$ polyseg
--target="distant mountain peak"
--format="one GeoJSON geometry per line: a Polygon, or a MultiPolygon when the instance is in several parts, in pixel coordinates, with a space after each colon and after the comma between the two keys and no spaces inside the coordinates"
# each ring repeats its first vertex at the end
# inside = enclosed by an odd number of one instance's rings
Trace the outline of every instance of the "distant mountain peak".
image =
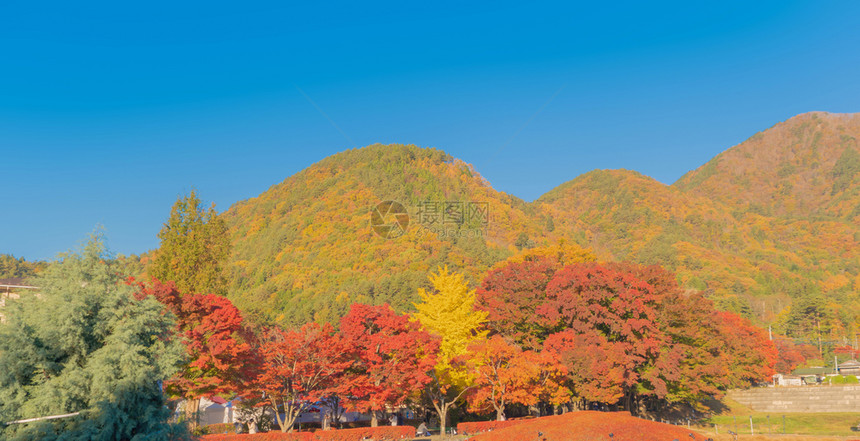
{"type": "Polygon", "coordinates": [[[818,215],[842,217],[851,215],[843,202],[835,207],[837,199],[854,196],[844,194],[860,177],[854,165],[853,153],[858,152],[857,139],[860,139],[860,113],[844,113],[810,112],[793,117],[751,137],[742,143],[723,152],[704,165],[682,176],[673,186],[690,193],[711,198],[739,208],[753,207],[772,214],[799,217],[818,215]]]}

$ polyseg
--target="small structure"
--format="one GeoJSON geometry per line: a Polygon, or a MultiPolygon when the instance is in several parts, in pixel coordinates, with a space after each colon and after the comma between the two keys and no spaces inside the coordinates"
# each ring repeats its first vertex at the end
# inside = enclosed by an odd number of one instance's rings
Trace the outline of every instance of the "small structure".
{"type": "Polygon", "coordinates": [[[200,425],[204,426],[213,424],[232,423],[236,423],[236,415],[235,415],[232,401],[229,402],[221,397],[216,396],[209,398],[201,398],[199,406],[200,417],[199,417],[200,425]]]}
{"type": "Polygon", "coordinates": [[[773,375],[773,382],[774,386],[803,386],[803,381],[801,376],[793,375],[788,375],[780,373],[773,375]]]}
{"type": "Polygon", "coordinates": [[[838,365],[838,373],[843,376],[852,375],[856,376],[860,375],[860,363],[856,360],[850,360],[843,362],[838,365]]]}
{"type": "MultiPolygon", "coordinates": [[[[35,290],[39,288],[28,284],[23,278],[8,278],[4,279],[0,279],[0,309],[5,306],[7,299],[16,299],[21,296],[15,291],[24,290],[35,290]]],[[[0,315],[0,323],[4,322],[5,318],[1,312],[0,315]]]]}

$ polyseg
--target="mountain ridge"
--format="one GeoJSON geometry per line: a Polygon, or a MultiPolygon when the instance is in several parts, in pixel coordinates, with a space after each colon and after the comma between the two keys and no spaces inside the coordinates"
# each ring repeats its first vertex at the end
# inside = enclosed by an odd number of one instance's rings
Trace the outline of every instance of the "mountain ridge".
{"type": "Polygon", "coordinates": [[[774,322],[801,293],[812,292],[854,300],[860,282],[854,249],[860,241],[860,232],[851,213],[860,203],[853,152],[860,133],[860,115],[833,116],[807,112],[758,133],[668,185],[630,169],[593,170],[555,187],[531,203],[496,189],[470,165],[438,149],[377,144],[332,155],[291,176],[260,195],[234,204],[225,214],[235,249],[230,263],[233,296],[238,305],[277,322],[296,323],[306,320],[332,321],[342,314],[349,302],[391,303],[398,309],[410,309],[418,287],[426,287],[426,275],[438,266],[447,264],[466,273],[474,284],[488,268],[525,248],[567,241],[591,248],[601,260],[626,260],[666,266],[676,272],[683,287],[703,291],[722,308],[742,313],[761,322],[774,322]],[[445,237],[418,221],[428,214],[419,210],[428,202],[486,202],[490,221],[483,225],[463,223],[452,226],[453,237],[445,237]],[[406,206],[411,222],[404,237],[383,240],[370,228],[370,212],[378,202],[395,200],[406,206]],[[816,151],[820,162],[813,168],[810,151],[816,151]],[[482,233],[474,238],[462,234],[475,231],[482,233]],[[774,169],[774,164],[788,162],[789,166],[774,169]],[[797,191],[775,191],[789,186],[797,191]],[[770,184],[771,174],[780,180],[770,184]]]}

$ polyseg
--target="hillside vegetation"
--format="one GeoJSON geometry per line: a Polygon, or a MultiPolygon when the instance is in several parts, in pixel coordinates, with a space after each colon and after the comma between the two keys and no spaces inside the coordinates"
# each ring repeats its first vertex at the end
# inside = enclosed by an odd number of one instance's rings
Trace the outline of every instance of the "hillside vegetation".
{"type": "Polygon", "coordinates": [[[427,274],[445,263],[464,272],[474,284],[492,266],[527,248],[565,241],[593,249],[599,260],[623,260],[662,265],[676,272],[682,287],[703,292],[721,308],[738,312],[760,323],[768,323],[796,338],[813,338],[808,316],[817,314],[824,340],[837,340],[854,332],[854,318],[860,311],[858,245],[860,241],[860,155],[856,139],[860,137],[860,116],[813,113],[798,116],[755,135],[668,186],[636,172],[624,170],[594,170],[560,186],[530,204],[492,188],[471,166],[438,150],[404,145],[374,145],[333,155],[270,188],[260,196],[235,204],[225,214],[233,246],[230,269],[230,296],[240,307],[266,320],[294,324],[309,320],[332,321],[343,315],[351,302],[390,303],[398,310],[410,310],[420,287],[426,287],[427,274]],[[399,201],[409,214],[409,225],[401,237],[383,238],[371,228],[371,211],[380,201],[399,201]],[[483,203],[489,217],[482,222],[441,203],[463,203],[483,203]],[[452,217],[429,223],[428,208],[435,205],[452,217]]]}
{"type": "Polygon", "coordinates": [[[0,254],[0,279],[28,279],[36,276],[47,267],[47,263],[42,261],[28,261],[21,257],[17,258],[8,254],[0,254]]]}
{"type": "Polygon", "coordinates": [[[531,207],[515,197],[493,190],[470,166],[438,150],[398,145],[375,145],[333,155],[296,174],[257,197],[235,204],[226,214],[234,249],[231,265],[231,295],[240,307],[282,322],[300,323],[309,319],[331,321],[343,315],[350,304],[357,302],[373,304],[389,303],[399,309],[408,309],[417,298],[417,287],[425,285],[428,273],[445,264],[464,270],[474,281],[493,264],[511,255],[517,235],[522,232],[538,237],[541,229],[529,212],[531,207]],[[440,217],[436,225],[420,225],[419,203],[426,201],[486,202],[493,219],[484,228],[480,221],[446,222],[440,217]],[[377,235],[370,226],[370,213],[377,203],[388,200],[399,201],[409,210],[410,224],[403,236],[389,239],[377,235]],[[443,235],[430,230],[440,226],[449,231],[443,235]]]}

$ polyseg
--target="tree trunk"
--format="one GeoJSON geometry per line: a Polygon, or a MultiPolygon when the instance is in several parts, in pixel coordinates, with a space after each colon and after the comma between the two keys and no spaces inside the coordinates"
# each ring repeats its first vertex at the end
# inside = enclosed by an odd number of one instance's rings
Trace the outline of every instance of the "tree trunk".
{"type": "Polygon", "coordinates": [[[301,413],[301,409],[294,409],[292,405],[288,406],[285,406],[285,416],[284,420],[285,428],[281,432],[293,432],[294,427],[297,420],[301,413]]]}
{"type": "Polygon", "coordinates": [[[278,412],[278,402],[272,397],[272,401],[275,417],[275,419],[279,426],[281,432],[286,433],[287,431],[292,429],[292,424],[288,425],[288,422],[290,422],[291,408],[285,401],[284,412],[284,416],[283,421],[278,412]]]}
{"type": "Polygon", "coordinates": [[[376,410],[372,410],[371,413],[371,427],[378,427],[378,422],[379,424],[378,418],[378,414],[376,410]]]}
{"type": "Polygon", "coordinates": [[[200,399],[198,398],[186,398],[185,409],[185,417],[188,427],[191,432],[195,431],[199,426],[198,415],[200,399]]]}
{"type": "Polygon", "coordinates": [[[628,391],[626,394],[625,399],[625,410],[629,412],[631,415],[635,416],[637,415],[636,411],[633,407],[633,399],[634,397],[632,391],[628,391]]]}
{"type": "Polygon", "coordinates": [[[440,435],[444,436],[446,432],[447,418],[448,409],[446,405],[442,405],[442,410],[439,414],[440,418],[440,435]]]}
{"type": "Polygon", "coordinates": [[[495,410],[497,410],[497,421],[505,421],[504,408],[505,407],[499,407],[495,410]]]}

